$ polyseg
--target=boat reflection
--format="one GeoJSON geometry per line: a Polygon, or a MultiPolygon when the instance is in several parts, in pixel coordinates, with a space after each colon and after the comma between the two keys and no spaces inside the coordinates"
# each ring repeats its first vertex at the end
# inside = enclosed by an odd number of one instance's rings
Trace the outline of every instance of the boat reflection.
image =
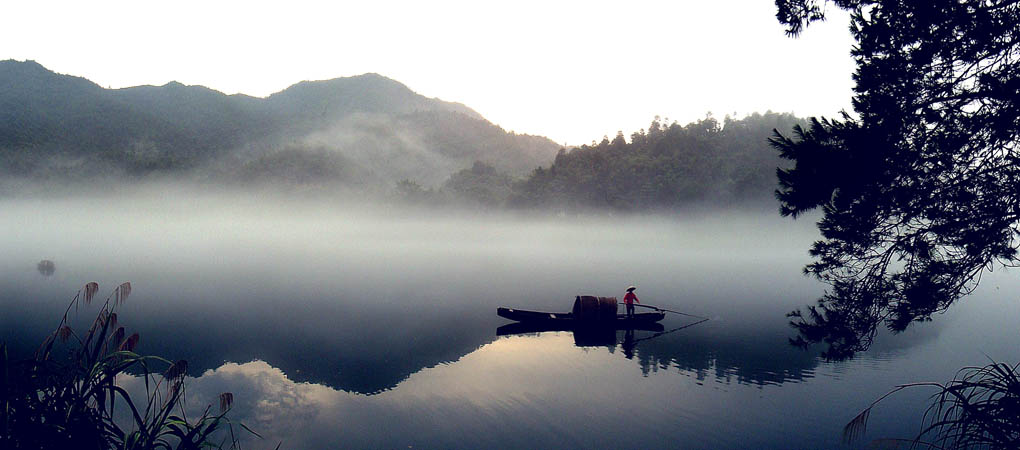
{"type": "Polygon", "coordinates": [[[624,329],[633,337],[634,330],[661,332],[665,329],[661,323],[646,323],[636,324],[625,327],[617,327],[612,325],[594,326],[577,325],[560,323],[536,323],[516,322],[496,328],[496,336],[504,336],[522,334],[532,334],[557,331],[572,332],[575,345],[579,347],[607,346],[614,347],[618,344],[617,330],[624,329]]]}
{"type": "Polygon", "coordinates": [[[503,336],[523,334],[537,334],[543,332],[572,332],[575,346],[580,347],[620,347],[628,359],[632,359],[634,355],[634,350],[638,343],[649,340],[706,322],[708,318],[700,320],[667,330],[661,323],[652,322],[646,323],[637,323],[603,324],[595,325],[541,322],[537,323],[517,322],[501,326],[496,329],[496,336],[503,336]],[[654,332],[654,334],[636,338],[635,331],[643,331],[654,332]],[[620,330],[624,330],[624,336],[621,342],[617,336],[620,330]]]}

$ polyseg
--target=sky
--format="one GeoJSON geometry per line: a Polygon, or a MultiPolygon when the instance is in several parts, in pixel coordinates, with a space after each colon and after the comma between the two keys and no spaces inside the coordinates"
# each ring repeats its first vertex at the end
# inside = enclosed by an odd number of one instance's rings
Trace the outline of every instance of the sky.
{"type": "Polygon", "coordinates": [[[34,60],[54,71],[84,77],[109,88],[177,82],[205,86],[227,93],[266,96],[303,80],[319,80],[375,72],[399,81],[422,95],[464,103],[507,130],[547,136],[557,142],[572,145],[587,143],[622,130],[627,135],[647,126],[656,115],[682,124],[703,118],[710,112],[718,119],[763,111],[792,112],[801,116],[832,115],[850,107],[853,65],[847,16],[831,7],[829,21],[811,26],[798,39],[785,36],[770,0],[632,1],[587,1],[519,0],[513,2],[444,0],[404,2],[387,0],[315,2],[299,0],[285,2],[239,1],[56,1],[4,2],[0,9],[0,59],[34,60]]]}

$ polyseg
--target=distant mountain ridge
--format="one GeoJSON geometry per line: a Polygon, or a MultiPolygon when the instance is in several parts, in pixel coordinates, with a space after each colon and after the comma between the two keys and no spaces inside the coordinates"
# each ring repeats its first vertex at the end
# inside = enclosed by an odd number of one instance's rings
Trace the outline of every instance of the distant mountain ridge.
{"type": "Polygon", "coordinates": [[[317,115],[332,117],[354,111],[369,113],[408,113],[426,111],[443,111],[459,113],[476,120],[486,120],[481,115],[463,104],[443,101],[436,98],[427,98],[415,93],[401,83],[375,73],[367,73],[358,76],[318,81],[303,81],[293,85],[282,91],[270,95],[267,99],[274,107],[291,114],[303,114],[313,117],[317,115]]]}
{"type": "Polygon", "coordinates": [[[560,146],[546,138],[508,133],[465,105],[422,96],[396,81],[374,73],[322,81],[303,81],[265,98],[226,94],[201,86],[187,86],[173,81],[164,85],[106,89],[84,78],[54,73],[34,61],[0,61],[0,176],[47,181],[73,179],[99,174],[136,177],[155,175],[175,177],[184,174],[227,182],[283,182],[287,184],[336,184],[363,188],[389,186],[404,178],[427,185],[437,185],[453,173],[480,160],[509,173],[522,175],[536,167],[550,164],[560,146]]]}

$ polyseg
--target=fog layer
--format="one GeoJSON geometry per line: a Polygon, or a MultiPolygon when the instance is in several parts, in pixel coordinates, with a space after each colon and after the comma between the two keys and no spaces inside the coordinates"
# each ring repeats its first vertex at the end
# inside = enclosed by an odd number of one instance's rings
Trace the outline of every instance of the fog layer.
{"type": "MultiPolygon", "coordinates": [[[[331,199],[159,188],[142,192],[46,199],[0,200],[0,308],[0,328],[14,358],[29,356],[55,325],[74,293],[87,281],[98,281],[103,295],[125,280],[134,285],[130,300],[118,309],[120,323],[141,335],[138,352],[188,361],[193,385],[189,399],[199,408],[222,391],[236,392],[236,416],[270,437],[303,447],[366,446],[529,446],[593,446],[597,442],[624,443],[632,435],[610,427],[619,419],[615,407],[652,426],[643,428],[646,446],[682,439],[709,447],[741,447],[750,442],[785,447],[800,439],[814,447],[830,447],[844,419],[830,402],[804,402],[804,398],[834,398],[847,408],[855,397],[873,398],[892,386],[931,372],[927,361],[940,360],[939,373],[982,362],[969,357],[973,347],[999,359],[1014,357],[1015,339],[995,332],[1011,328],[1000,324],[972,334],[973,317],[922,324],[899,336],[880,336],[872,350],[853,362],[829,365],[817,358],[818,349],[804,351],[790,346],[786,312],[813,303],[825,287],[800,274],[816,232],[810,220],[790,221],[770,212],[758,214],[711,211],[657,216],[599,214],[544,216],[382,206],[331,199]],[[614,341],[578,347],[569,332],[496,338],[496,328],[508,322],[494,314],[498,305],[549,311],[569,311],[575,294],[620,295],[633,283],[641,302],[710,318],[708,322],[661,336],[639,331],[637,348],[623,349],[614,341]],[[791,441],[789,421],[764,422],[770,407],[814,425],[791,441]],[[957,351],[959,358],[932,357],[957,351]],[[714,423],[720,432],[703,434],[714,423]]],[[[662,322],[668,331],[689,324],[689,318],[671,315],[662,322]]],[[[82,325],[94,316],[94,307],[81,309],[72,320],[82,325]]]]}

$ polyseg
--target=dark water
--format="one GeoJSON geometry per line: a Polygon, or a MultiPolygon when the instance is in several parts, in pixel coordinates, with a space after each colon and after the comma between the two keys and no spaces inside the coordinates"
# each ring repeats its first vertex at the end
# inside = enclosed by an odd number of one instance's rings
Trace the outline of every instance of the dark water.
{"type": "MultiPolygon", "coordinates": [[[[248,448],[330,448],[341,447],[510,448],[839,448],[842,426],[870,402],[898,384],[923,380],[948,381],[960,367],[1020,359],[1020,305],[1015,273],[987,275],[979,290],[930,323],[920,324],[899,335],[880,335],[871,350],[848,362],[830,363],[786,344],[792,332],[783,314],[817,299],[824,287],[799,274],[814,234],[810,221],[793,222],[770,215],[705,214],[689,217],[559,217],[538,219],[454,213],[397,212],[322,202],[295,203],[249,197],[227,201],[209,196],[182,201],[170,196],[142,201],[5,201],[0,203],[0,295],[2,336],[17,354],[29,354],[55,325],[74,292],[87,281],[98,281],[104,294],[124,280],[135,286],[128,303],[120,309],[121,322],[142,335],[139,352],[189,361],[188,401],[197,408],[216,402],[219,392],[235,393],[234,417],[262,433],[267,440],[247,443],[248,448]],[[636,331],[633,346],[623,346],[624,331],[592,342],[563,331],[497,337],[496,328],[508,322],[495,315],[496,306],[567,311],[575,294],[619,295],[632,283],[643,302],[712,318],[708,322],[666,333],[636,331]],[[43,259],[54,262],[48,276],[37,268],[43,259]]],[[[929,391],[908,391],[874,410],[868,437],[912,437],[929,391]]],[[[693,319],[672,315],[664,321],[666,331],[688,326],[693,319]]],[[[125,375],[121,381],[128,388],[141,382],[125,375]]]]}

